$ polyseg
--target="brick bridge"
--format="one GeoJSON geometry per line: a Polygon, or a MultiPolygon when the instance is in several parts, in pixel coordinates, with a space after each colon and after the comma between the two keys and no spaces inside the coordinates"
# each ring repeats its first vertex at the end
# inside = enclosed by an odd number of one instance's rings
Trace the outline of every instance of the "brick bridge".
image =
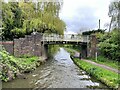
{"type": "Polygon", "coordinates": [[[87,56],[91,57],[95,57],[95,54],[97,50],[96,49],[97,40],[95,36],[94,35],[90,36],[85,36],[74,34],[59,35],[55,34],[43,34],[35,32],[34,32],[30,35],[25,35],[25,37],[24,38],[14,39],[15,40],[8,43],[9,42],[2,42],[3,46],[7,49],[6,50],[15,56],[18,57],[26,55],[29,56],[42,56],[46,50],[47,46],[53,44],[73,44],[80,45],[81,47],[80,51],[82,56],[82,58],[89,57],[87,56]]]}

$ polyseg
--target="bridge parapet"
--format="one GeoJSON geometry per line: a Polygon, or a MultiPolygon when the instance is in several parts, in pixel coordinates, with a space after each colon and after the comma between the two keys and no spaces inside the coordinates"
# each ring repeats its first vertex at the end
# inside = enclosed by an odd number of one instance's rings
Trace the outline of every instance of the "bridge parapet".
{"type": "Polygon", "coordinates": [[[63,41],[76,42],[89,42],[89,36],[80,35],[76,34],[66,34],[62,35],[54,34],[43,34],[42,41],[50,41],[48,42],[53,41],[63,41]]]}

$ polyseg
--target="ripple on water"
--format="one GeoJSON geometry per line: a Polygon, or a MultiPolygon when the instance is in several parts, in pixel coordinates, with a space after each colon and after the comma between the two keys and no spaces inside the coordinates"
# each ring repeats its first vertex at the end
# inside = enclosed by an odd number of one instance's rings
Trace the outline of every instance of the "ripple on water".
{"type": "Polygon", "coordinates": [[[42,75],[40,75],[39,79],[47,78],[47,77],[51,75],[51,71],[48,71],[42,75]]]}

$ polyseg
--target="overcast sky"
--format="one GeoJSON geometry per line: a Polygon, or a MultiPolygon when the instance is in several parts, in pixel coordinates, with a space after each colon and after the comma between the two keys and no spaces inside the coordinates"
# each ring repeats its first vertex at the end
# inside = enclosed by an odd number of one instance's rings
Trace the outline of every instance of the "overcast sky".
{"type": "Polygon", "coordinates": [[[110,19],[108,15],[109,5],[111,0],[63,0],[64,4],[63,2],[63,6],[62,9],[60,13],[60,18],[65,21],[65,22],[67,26],[67,33],[71,33],[75,32],[75,33],[82,29],[82,30],[86,29],[87,30],[98,29],[99,24],[98,23],[100,18],[101,22],[101,29],[105,29],[104,24],[109,23],[110,21],[110,19]]]}

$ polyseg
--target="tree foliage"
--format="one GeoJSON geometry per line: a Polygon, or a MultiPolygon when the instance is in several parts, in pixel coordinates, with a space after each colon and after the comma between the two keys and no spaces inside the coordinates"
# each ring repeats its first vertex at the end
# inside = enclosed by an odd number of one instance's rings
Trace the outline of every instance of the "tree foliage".
{"type": "Polygon", "coordinates": [[[62,5],[61,2],[40,2],[36,3],[32,2],[9,2],[7,3],[3,2],[2,7],[2,11],[3,11],[2,15],[3,19],[3,26],[4,28],[3,33],[3,37],[6,39],[13,39],[13,37],[18,37],[16,38],[22,37],[27,34],[31,34],[34,30],[35,31],[42,33],[51,33],[64,34],[64,32],[66,25],[59,17],[59,12],[61,8],[62,5]]]}
{"type": "Polygon", "coordinates": [[[97,30],[95,30],[82,32],[82,35],[89,35],[97,33],[101,32],[99,33],[104,33],[105,30],[99,29],[97,30]]]}
{"type": "Polygon", "coordinates": [[[101,33],[97,34],[97,36],[99,40],[99,44],[98,45],[102,55],[103,55],[108,58],[115,60],[119,60],[120,58],[120,36],[119,29],[114,29],[113,31],[112,29],[112,33],[111,31],[108,35],[108,33],[102,34],[101,33]]]}

